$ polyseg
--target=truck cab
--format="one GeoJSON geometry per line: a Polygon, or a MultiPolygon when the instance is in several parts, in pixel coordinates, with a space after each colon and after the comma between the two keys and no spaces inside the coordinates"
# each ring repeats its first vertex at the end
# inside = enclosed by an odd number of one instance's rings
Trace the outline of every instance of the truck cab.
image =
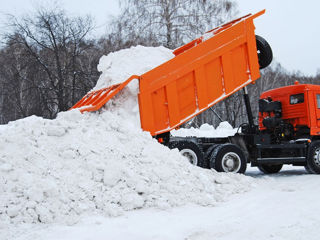
{"type": "Polygon", "coordinates": [[[259,130],[256,132],[254,140],[248,148],[250,152],[251,160],[251,164],[260,168],[263,172],[270,173],[278,172],[281,168],[283,164],[290,164],[298,166],[305,166],[306,170],[311,173],[320,173],[320,85],[302,84],[296,81],[294,85],[282,87],[264,92],[260,97],[259,104],[259,130]]]}
{"type": "MultiPolygon", "coordinates": [[[[290,127],[290,133],[294,139],[303,138],[301,137],[309,138],[313,140],[320,138],[320,85],[302,84],[296,81],[294,85],[292,85],[270,90],[263,93],[260,97],[260,101],[267,101],[269,105],[276,102],[280,103],[281,107],[281,114],[277,117],[290,127]]],[[[266,120],[276,116],[276,110],[271,108],[272,111],[264,111],[264,109],[260,109],[259,114],[259,128],[261,131],[265,131],[269,128],[268,124],[264,124],[266,120]]],[[[277,126],[272,126],[273,128],[277,126]]]]}

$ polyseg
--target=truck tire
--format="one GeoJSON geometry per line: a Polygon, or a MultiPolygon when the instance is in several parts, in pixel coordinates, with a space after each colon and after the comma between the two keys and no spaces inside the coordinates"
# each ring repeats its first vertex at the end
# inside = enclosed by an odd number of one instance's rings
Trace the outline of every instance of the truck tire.
{"type": "Polygon", "coordinates": [[[177,141],[169,143],[169,148],[171,149],[178,148],[178,149],[183,156],[187,157],[190,163],[197,166],[202,167],[205,165],[204,162],[204,154],[200,145],[192,141],[177,141]]]}
{"type": "Polygon", "coordinates": [[[210,158],[212,153],[217,146],[220,146],[217,144],[212,144],[206,151],[204,155],[204,166],[202,167],[206,168],[210,168],[210,158]]]}
{"type": "Polygon", "coordinates": [[[244,173],[245,171],[247,166],[247,162],[245,156],[243,152],[238,146],[233,144],[228,143],[226,144],[222,144],[217,146],[212,153],[210,159],[210,168],[214,168],[216,171],[221,172],[244,173]]]}
{"type": "Polygon", "coordinates": [[[320,174],[320,141],[318,140],[319,141],[314,141],[309,145],[307,157],[307,164],[306,168],[308,172],[315,174],[320,174]]]}
{"type": "Polygon", "coordinates": [[[308,165],[307,166],[306,164],[305,169],[307,172],[307,173],[311,174],[315,174],[315,172],[314,172],[310,169],[308,165]]]}
{"type": "Polygon", "coordinates": [[[260,164],[259,166],[258,164],[258,169],[262,172],[266,174],[273,174],[277,173],[282,169],[283,165],[283,164],[272,165],[264,164],[260,164]]]}
{"type": "Polygon", "coordinates": [[[272,50],[270,46],[266,40],[260,36],[256,35],[256,43],[258,54],[258,59],[260,67],[260,69],[262,69],[270,65],[271,61],[272,63],[273,55],[272,50]]]}

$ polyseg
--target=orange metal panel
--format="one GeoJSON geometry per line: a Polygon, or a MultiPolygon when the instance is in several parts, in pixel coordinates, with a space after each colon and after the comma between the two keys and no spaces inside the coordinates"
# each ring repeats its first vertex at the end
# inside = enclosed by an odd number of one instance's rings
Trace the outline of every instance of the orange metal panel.
{"type": "Polygon", "coordinates": [[[167,107],[168,105],[168,109],[170,120],[170,124],[167,121],[167,127],[169,127],[169,125],[176,125],[177,124],[180,122],[180,117],[179,100],[177,94],[176,96],[177,89],[176,82],[174,81],[166,86],[168,102],[167,107]]]}
{"type": "Polygon", "coordinates": [[[155,129],[163,129],[167,128],[168,124],[167,125],[168,117],[168,110],[167,99],[166,94],[165,87],[164,87],[152,92],[151,97],[152,95],[152,108],[153,106],[152,112],[154,116],[154,122],[153,122],[155,129]]]}
{"type": "Polygon", "coordinates": [[[198,93],[196,97],[197,97],[198,101],[197,103],[199,108],[204,108],[207,106],[208,98],[207,86],[208,86],[207,78],[206,77],[205,66],[202,66],[196,69],[195,70],[195,77],[197,93],[198,93]]]}
{"type": "Polygon", "coordinates": [[[222,95],[225,91],[224,90],[224,85],[222,76],[221,57],[219,57],[209,62],[205,65],[205,80],[207,88],[206,89],[208,98],[207,101],[206,105],[208,105],[208,102],[212,102],[222,96],[222,95]]]}
{"type": "Polygon", "coordinates": [[[227,52],[226,54],[222,55],[222,65],[223,77],[223,81],[225,89],[225,93],[228,94],[236,87],[237,87],[237,85],[234,79],[235,79],[233,73],[232,57],[231,52],[227,52]]]}
{"type": "Polygon", "coordinates": [[[185,118],[196,111],[197,105],[196,106],[195,80],[193,72],[191,72],[186,75],[176,80],[177,84],[177,92],[174,94],[177,94],[178,98],[180,114],[180,120],[185,118]]]}

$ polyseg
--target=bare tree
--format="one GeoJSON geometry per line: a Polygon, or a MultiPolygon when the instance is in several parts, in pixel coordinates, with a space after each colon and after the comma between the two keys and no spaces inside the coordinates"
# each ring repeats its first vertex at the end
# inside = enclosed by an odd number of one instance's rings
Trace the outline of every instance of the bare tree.
{"type": "Polygon", "coordinates": [[[15,119],[27,116],[31,114],[39,114],[39,104],[42,102],[38,100],[39,95],[34,80],[39,74],[35,61],[31,58],[23,48],[8,44],[5,48],[1,50],[0,59],[0,69],[1,103],[0,107],[1,107],[2,118],[1,122],[6,122],[15,119]]]}
{"type": "MultiPolygon", "coordinates": [[[[38,88],[45,104],[48,112],[47,117],[53,118],[58,112],[67,110],[78,98],[76,91],[85,86],[85,90],[79,92],[83,93],[92,88],[93,82],[86,82],[90,76],[80,75],[84,72],[79,63],[83,60],[85,55],[94,45],[86,41],[86,37],[93,28],[92,19],[89,17],[69,18],[65,12],[57,8],[53,9],[47,9],[41,8],[32,16],[27,16],[20,19],[11,16],[9,26],[13,31],[7,34],[6,38],[9,43],[17,48],[22,48],[31,57],[42,74],[42,79],[35,84],[38,88]]],[[[91,72],[97,79],[98,72],[91,72]]]]}
{"type": "Polygon", "coordinates": [[[169,48],[175,48],[203,33],[211,28],[220,24],[231,17],[235,12],[235,3],[230,0],[142,0],[119,0],[122,11],[121,15],[114,20],[112,25],[116,28],[113,36],[121,40],[126,43],[143,43],[150,46],[161,44],[169,48]]]}

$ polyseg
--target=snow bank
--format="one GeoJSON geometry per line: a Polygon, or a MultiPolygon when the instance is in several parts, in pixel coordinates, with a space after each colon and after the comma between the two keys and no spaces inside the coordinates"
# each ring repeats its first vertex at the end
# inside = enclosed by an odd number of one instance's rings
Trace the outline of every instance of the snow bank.
{"type": "Polygon", "coordinates": [[[198,128],[193,128],[193,127],[188,129],[184,128],[179,128],[181,129],[171,131],[172,135],[175,136],[188,137],[186,136],[206,137],[224,137],[233,136],[236,134],[237,130],[232,127],[228,122],[221,122],[217,128],[216,129],[212,126],[206,123],[200,126],[202,127],[198,128]]]}
{"type": "MultiPolygon", "coordinates": [[[[249,190],[253,183],[252,179],[242,175],[230,174],[222,174],[192,166],[177,150],[170,150],[156,142],[149,134],[141,130],[137,116],[136,87],[128,87],[101,112],[81,114],[76,110],[60,113],[56,120],[47,120],[34,116],[19,120],[0,127],[0,228],[12,223],[49,223],[56,222],[73,224],[81,217],[95,214],[113,216],[119,215],[124,211],[153,207],[164,209],[189,203],[211,206],[232,194],[249,190]]],[[[101,59],[99,69],[103,72],[98,83],[99,87],[122,80],[132,73],[139,73],[159,64],[159,57],[164,53],[162,60],[170,58],[169,50],[162,48],[151,48],[137,47],[113,53],[101,59]]]]}

